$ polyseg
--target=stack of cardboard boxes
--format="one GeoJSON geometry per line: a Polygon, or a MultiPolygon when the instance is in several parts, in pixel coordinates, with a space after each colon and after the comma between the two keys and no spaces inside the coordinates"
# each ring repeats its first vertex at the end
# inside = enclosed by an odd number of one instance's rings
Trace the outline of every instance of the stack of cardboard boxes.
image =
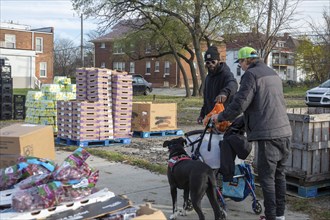
{"type": "Polygon", "coordinates": [[[77,101],[58,102],[58,126],[59,128],[58,137],[73,140],[85,141],[98,140],[110,140],[116,138],[129,138],[131,130],[132,95],[132,76],[126,73],[118,72],[109,69],[87,68],[81,68],[76,71],[77,94],[77,101]]]}
{"type": "Polygon", "coordinates": [[[114,122],[114,132],[115,138],[121,138],[129,136],[131,130],[132,108],[133,95],[132,84],[132,75],[124,75],[116,74],[118,75],[113,75],[112,80],[112,106],[114,122]]]}
{"type": "Polygon", "coordinates": [[[40,91],[28,91],[25,104],[27,108],[25,122],[33,124],[52,125],[54,132],[58,132],[57,121],[57,100],[74,100],[76,97],[76,85],[71,83],[70,78],[64,77],[60,77],[56,76],[54,79],[53,84],[43,84],[40,91]]]}

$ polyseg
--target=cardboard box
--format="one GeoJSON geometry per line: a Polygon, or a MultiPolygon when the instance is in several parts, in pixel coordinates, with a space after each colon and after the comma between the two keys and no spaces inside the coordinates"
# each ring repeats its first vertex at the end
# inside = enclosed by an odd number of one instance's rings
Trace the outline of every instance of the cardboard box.
{"type": "Polygon", "coordinates": [[[165,220],[167,219],[163,212],[160,210],[152,208],[150,203],[146,203],[144,206],[140,206],[140,207],[137,211],[137,217],[136,217],[131,220],[165,220]]]}
{"type": "Polygon", "coordinates": [[[177,129],[177,103],[162,103],[140,102],[133,102],[132,113],[132,131],[154,131],[173,130],[177,129]]]}
{"type": "Polygon", "coordinates": [[[4,154],[0,154],[0,168],[4,168],[17,164],[17,160],[20,156],[21,155],[15,154],[8,154],[10,155],[4,154]]]}
{"type": "MultiPolygon", "coordinates": [[[[55,156],[54,135],[52,126],[31,124],[13,124],[13,125],[0,129],[0,154],[15,154],[25,156],[33,156],[48,159],[55,160],[55,156]]],[[[3,158],[1,156],[0,160],[3,158]]]]}

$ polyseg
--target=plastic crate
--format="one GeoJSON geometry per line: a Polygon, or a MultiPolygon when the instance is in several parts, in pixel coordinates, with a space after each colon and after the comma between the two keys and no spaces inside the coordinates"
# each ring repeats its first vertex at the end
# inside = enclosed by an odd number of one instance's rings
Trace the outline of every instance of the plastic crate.
{"type": "Polygon", "coordinates": [[[5,94],[0,94],[0,103],[12,103],[12,93],[7,93],[5,94]]]}
{"type": "Polygon", "coordinates": [[[24,95],[14,95],[13,98],[13,103],[22,104],[24,105],[26,100],[26,96],[24,95]]]}

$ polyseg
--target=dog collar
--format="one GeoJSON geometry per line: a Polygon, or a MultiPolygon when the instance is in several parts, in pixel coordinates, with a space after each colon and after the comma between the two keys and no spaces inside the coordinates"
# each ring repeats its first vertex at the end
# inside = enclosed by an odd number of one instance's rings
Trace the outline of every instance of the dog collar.
{"type": "Polygon", "coordinates": [[[175,165],[184,160],[191,160],[191,158],[187,155],[178,155],[180,156],[175,156],[169,159],[168,162],[168,167],[171,168],[172,172],[173,170],[175,165]]]}

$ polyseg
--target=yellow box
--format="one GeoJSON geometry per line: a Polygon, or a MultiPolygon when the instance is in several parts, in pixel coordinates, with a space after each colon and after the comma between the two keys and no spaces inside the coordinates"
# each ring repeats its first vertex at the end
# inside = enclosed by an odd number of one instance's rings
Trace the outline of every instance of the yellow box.
{"type": "Polygon", "coordinates": [[[177,103],[162,103],[140,102],[133,102],[132,111],[132,131],[154,131],[173,130],[177,129],[177,103]]]}

